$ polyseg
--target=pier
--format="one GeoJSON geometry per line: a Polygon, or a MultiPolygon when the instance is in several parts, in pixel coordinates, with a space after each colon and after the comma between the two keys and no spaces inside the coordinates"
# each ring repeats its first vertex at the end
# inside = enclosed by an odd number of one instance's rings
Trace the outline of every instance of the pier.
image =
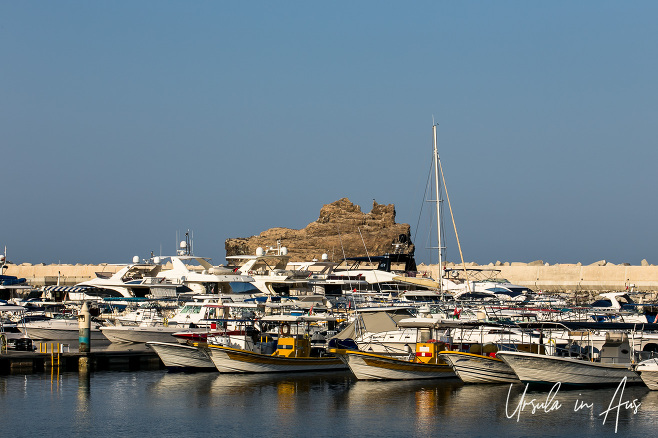
{"type": "Polygon", "coordinates": [[[104,371],[108,370],[119,371],[157,370],[165,368],[155,352],[144,345],[118,345],[105,342],[96,347],[92,346],[91,351],[83,353],[78,351],[77,343],[65,344],[67,343],[47,342],[36,342],[36,351],[27,351],[3,350],[0,354],[0,374],[27,374],[54,371],[83,372],[104,371]]]}

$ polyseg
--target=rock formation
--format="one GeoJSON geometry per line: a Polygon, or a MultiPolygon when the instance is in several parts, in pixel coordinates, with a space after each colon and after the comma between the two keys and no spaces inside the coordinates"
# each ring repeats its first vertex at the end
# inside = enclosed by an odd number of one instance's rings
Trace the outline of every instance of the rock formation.
{"type": "Polygon", "coordinates": [[[367,251],[370,256],[396,252],[396,245],[400,252],[413,253],[414,246],[410,239],[410,226],[406,224],[395,224],[395,208],[393,204],[383,205],[373,201],[371,213],[363,213],[358,205],[353,204],[347,197],[323,206],[318,219],[300,230],[285,228],[272,228],[249,238],[230,238],[225,241],[226,255],[256,254],[256,247],[268,248],[276,246],[277,240],[281,239],[281,245],[287,247],[292,261],[309,261],[313,259],[321,259],[322,254],[327,254],[330,261],[338,261],[344,257],[365,256],[367,251]]]}

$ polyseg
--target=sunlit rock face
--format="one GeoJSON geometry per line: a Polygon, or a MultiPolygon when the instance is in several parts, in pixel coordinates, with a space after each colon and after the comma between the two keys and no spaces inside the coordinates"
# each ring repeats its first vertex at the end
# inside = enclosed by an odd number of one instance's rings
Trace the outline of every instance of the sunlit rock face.
{"type": "Polygon", "coordinates": [[[276,247],[278,239],[287,249],[292,261],[308,261],[321,258],[322,254],[327,254],[330,261],[337,261],[345,257],[376,255],[398,251],[411,254],[415,248],[410,238],[410,224],[397,224],[395,220],[396,212],[393,204],[379,204],[374,200],[370,213],[362,213],[360,206],[353,204],[347,197],[321,207],[319,218],[300,230],[285,228],[272,228],[262,232],[258,235],[247,238],[230,238],[225,241],[226,256],[249,254],[255,254],[258,247],[265,248],[276,247]]]}

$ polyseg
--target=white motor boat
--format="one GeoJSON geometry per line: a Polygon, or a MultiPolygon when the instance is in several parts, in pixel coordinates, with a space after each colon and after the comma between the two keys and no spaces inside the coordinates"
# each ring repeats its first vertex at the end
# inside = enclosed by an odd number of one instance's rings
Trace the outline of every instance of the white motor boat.
{"type": "MultiPolygon", "coordinates": [[[[79,323],[77,318],[53,318],[45,320],[27,322],[19,327],[20,330],[28,335],[33,339],[38,340],[79,340],[79,323]]],[[[101,331],[102,323],[92,321],[90,335],[90,340],[108,340],[101,331]]]]}
{"type": "Polygon", "coordinates": [[[642,380],[650,390],[658,390],[658,358],[652,358],[641,362],[636,366],[635,370],[640,376],[642,380]]]}
{"type": "Polygon", "coordinates": [[[461,380],[465,383],[517,383],[519,380],[513,370],[503,361],[495,356],[455,351],[442,351],[438,355],[449,364],[461,380]]]}
{"type": "Polygon", "coordinates": [[[32,350],[32,340],[28,335],[19,329],[24,323],[23,315],[25,314],[25,308],[22,306],[16,306],[5,304],[0,305],[0,349],[11,348],[18,350],[28,351],[32,350]],[[19,322],[15,322],[7,317],[10,316],[19,322]]]}
{"type": "MultiPolygon", "coordinates": [[[[121,343],[128,344],[135,343],[158,342],[170,342],[174,339],[172,335],[177,332],[181,332],[181,327],[160,325],[158,326],[113,326],[101,327],[102,334],[109,340],[114,343],[121,343]]],[[[193,329],[203,333],[208,330],[204,328],[193,329]]]]}
{"type": "Polygon", "coordinates": [[[173,342],[172,334],[186,330],[190,333],[205,333],[211,330],[218,319],[230,317],[231,307],[240,309],[255,307],[255,305],[240,303],[225,303],[212,298],[204,298],[203,301],[189,302],[176,311],[173,317],[164,320],[162,324],[125,325],[108,326],[100,328],[106,338],[115,343],[173,342]]]}
{"type": "Polygon", "coordinates": [[[174,370],[189,370],[196,371],[207,370],[218,371],[206,351],[206,349],[195,346],[177,343],[163,342],[154,342],[150,341],[145,344],[155,351],[167,369],[174,370]]]}
{"type": "Polygon", "coordinates": [[[643,382],[636,372],[631,369],[631,349],[625,334],[621,333],[608,333],[606,342],[601,349],[600,362],[570,357],[563,357],[522,352],[498,352],[497,356],[508,364],[523,383],[544,384],[554,384],[559,382],[564,385],[587,386],[606,386],[619,385],[625,377],[628,384],[643,382]]]}

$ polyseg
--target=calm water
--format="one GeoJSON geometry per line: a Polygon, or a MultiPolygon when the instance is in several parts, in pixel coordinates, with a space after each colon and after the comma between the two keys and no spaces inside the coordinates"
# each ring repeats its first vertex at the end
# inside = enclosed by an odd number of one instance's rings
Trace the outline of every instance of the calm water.
{"type": "Polygon", "coordinates": [[[347,373],[308,375],[221,375],[213,373],[181,374],[162,371],[140,371],[136,372],[99,372],[86,376],[75,373],[0,376],[0,407],[2,436],[30,437],[46,435],[100,437],[143,436],[172,437],[219,436],[253,437],[331,436],[370,437],[399,436],[419,437],[448,435],[455,437],[530,436],[652,436],[658,434],[658,394],[643,387],[629,387],[615,396],[616,388],[593,390],[559,390],[548,405],[555,410],[546,413],[540,406],[533,415],[530,403],[519,415],[513,413],[521,400],[539,402],[547,400],[549,389],[526,393],[522,400],[524,385],[514,385],[507,405],[509,385],[464,385],[457,381],[415,381],[372,382],[356,381],[347,373]],[[599,413],[607,410],[614,397],[613,407],[619,405],[619,401],[641,403],[636,413],[624,407],[611,411],[605,425],[599,413]],[[575,411],[576,400],[593,405],[575,411]]]}

